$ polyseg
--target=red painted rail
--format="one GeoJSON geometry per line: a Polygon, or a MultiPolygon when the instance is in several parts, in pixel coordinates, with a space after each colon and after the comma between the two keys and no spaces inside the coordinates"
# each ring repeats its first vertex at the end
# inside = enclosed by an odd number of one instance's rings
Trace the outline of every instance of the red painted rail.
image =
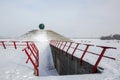
{"type": "Polygon", "coordinates": [[[97,69],[97,68],[99,64],[102,59],[102,57],[109,58],[107,59],[115,60],[115,58],[114,57],[106,56],[104,55],[106,51],[106,50],[111,49],[117,49],[113,47],[101,46],[97,46],[89,44],[85,44],[73,42],[59,41],[55,40],[51,40],[50,42],[50,46],[51,45],[61,50],[66,52],[67,55],[68,53],[68,52],[72,47],[73,50],[71,54],[70,60],[71,59],[72,60],[74,55],[77,50],[82,51],[83,51],[82,56],[80,58],[80,63],[82,66],[82,63],[84,56],[88,53],[98,56],[98,59],[97,59],[93,69],[93,72],[96,73],[97,69]],[[94,52],[95,51],[91,52],[87,50],[91,47],[95,47],[102,48],[102,52],[100,53],[96,53],[94,52]],[[83,46],[83,45],[87,47],[84,49],[80,49],[77,47],[82,46],[83,46]],[[77,45],[73,46],[72,45],[73,43],[77,45]],[[66,46],[67,48],[67,50],[63,50],[65,49],[66,46]],[[60,44],[60,48],[59,46],[60,44]]]}
{"type": "Polygon", "coordinates": [[[32,42],[33,43],[28,43],[26,48],[25,48],[21,51],[24,51],[26,54],[28,58],[26,62],[27,64],[30,59],[30,63],[31,62],[33,66],[35,71],[34,72],[36,76],[39,76],[39,51],[34,43],[32,42]]]}
{"type": "Polygon", "coordinates": [[[0,46],[3,46],[4,50],[5,49],[10,46],[12,47],[12,46],[16,49],[18,48],[16,47],[23,46],[25,47],[29,45],[27,44],[34,41],[14,41],[16,40],[8,41],[5,40],[3,41],[4,40],[0,41],[0,46]]]}
{"type": "Polygon", "coordinates": [[[16,49],[22,46],[25,48],[21,51],[24,51],[26,54],[28,58],[26,61],[26,63],[28,63],[30,59],[30,63],[31,62],[33,66],[35,71],[34,72],[36,76],[39,76],[39,51],[37,47],[34,43],[33,41],[17,41],[13,40],[9,41],[10,40],[7,41],[4,40],[0,41],[0,47],[1,45],[4,49],[8,49],[6,48],[10,46],[15,48],[16,49]]]}

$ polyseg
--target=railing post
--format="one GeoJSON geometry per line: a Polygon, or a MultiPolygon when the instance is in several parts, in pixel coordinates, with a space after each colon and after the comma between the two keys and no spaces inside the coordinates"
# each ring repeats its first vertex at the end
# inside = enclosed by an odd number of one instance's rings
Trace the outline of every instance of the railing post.
{"type": "Polygon", "coordinates": [[[61,48],[63,44],[63,41],[62,41],[59,48],[59,54],[61,49],[61,48]]]}
{"type": "Polygon", "coordinates": [[[55,47],[58,48],[60,44],[60,41],[59,41],[57,46],[55,47]]]}
{"type": "Polygon", "coordinates": [[[56,48],[59,42],[57,40],[55,46],[56,48]]]}
{"type": "Polygon", "coordinates": [[[66,41],[62,49],[62,51],[63,51],[67,43],[66,41]]]}
{"type": "Polygon", "coordinates": [[[17,47],[16,42],[18,41],[11,41],[9,42],[13,42],[14,48],[17,49],[17,47]]]}
{"type": "Polygon", "coordinates": [[[29,47],[29,43],[34,41],[23,41],[21,42],[25,42],[27,47],[29,47]]]}
{"type": "Polygon", "coordinates": [[[89,44],[83,44],[87,46],[86,47],[80,59],[80,64],[82,64],[83,58],[85,55],[89,47],[90,46],[94,46],[89,44]]]}
{"type": "Polygon", "coordinates": [[[63,42],[61,42],[61,44],[59,48],[60,50],[61,48],[61,47],[63,44],[63,42]]]}
{"type": "Polygon", "coordinates": [[[75,48],[72,53],[71,58],[71,60],[73,60],[73,56],[79,45],[79,43],[75,43],[77,44],[75,48]]]}
{"type": "Polygon", "coordinates": [[[2,44],[4,48],[5,50],[6,48],[6,47],[4,42],[5,42],[7,41],[0,41],[2,44]]]}
{"type": "Polygon", "coordinates": [[[100,46],[96,46],[102,48],[103,48],[103,49],[99,57],[94,66],[93,72],[96,73],[97,71],[97,67],[105,53],[106,50],[109,49],[115,49],[117,48],[110,47],[100,46]]]}
{"type": "Polygon", "coordinates": [[[12,42],[14,43],[15,50],[16,48],[17,50],[16,41],[12,42]]]}
{"type": "Polygon", "coordinates": [[[69,50],[72,44],[72,42],[70,42],[70,43],[67,50],[66,51],[66,56],[68,54],[68,50],[69,50]]]}

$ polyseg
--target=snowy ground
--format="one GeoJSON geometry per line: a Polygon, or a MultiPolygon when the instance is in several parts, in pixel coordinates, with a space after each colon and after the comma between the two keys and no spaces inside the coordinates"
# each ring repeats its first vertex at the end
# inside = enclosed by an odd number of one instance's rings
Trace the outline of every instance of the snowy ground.
{"type": "MultiPolygon", "coordinates": [[[[104,68],[103,72],[100,74],[95,74],[77,75],[59,76],[55,68],[54,69],[54,64],[52,58],[51,52],[49,44],[49,41],[48,41],[45,33],[40,33],[30,37],[32,38],[39,49],[40,55],[39,54],[40,60],[40,65],[39,69],[40,71],[40,75],[41,76],[37,77],[33,75],[33,70],[34,72],[32,65],[30,63],[26,64],[25,62],[27,58],[24,52],[22,52],[23,47],[19,48],[16,50],[12,47],[8,47],[6,50],[1,47],[0,45],[0,80],[120,80],[120,53],[119,55],[120,47],[120,43],[117,43],[120,41],[104,41],[92,39],[76,39],[73,41],[79,42],[92,44],[99,45],[103,45],[108,46],[117,47],[117,50],[109,50],[105,55],[114,57],[117,59],[115,60],[116,61],[104,58],[103,58],[99,66],[104,68]]],[[[92,64],[94,64],[94,61],[96,58],[94,55],[95,59],[94,57],[88,54],[84,59],[92,64]]],[[[74,55],[78,56],[77,53],[74,55]]],[[[89,49],[92,50],[94,49],[89,49]]],[[[27,37],[26,38],[27,40],[27,37]]]]}
{"type": "Polygon", "coordinates": [[[26,79],[26,77],[33,75],[33,68],[29,65],[25,64],[26,57],[22,51],[21,48],[19,48],[16,50],[12,47],[7,47],[7,49],[2,49],[4,48],[0,47],[0,80],[14,80],[21,79],[19,80],[24,79],[26,79]]]}

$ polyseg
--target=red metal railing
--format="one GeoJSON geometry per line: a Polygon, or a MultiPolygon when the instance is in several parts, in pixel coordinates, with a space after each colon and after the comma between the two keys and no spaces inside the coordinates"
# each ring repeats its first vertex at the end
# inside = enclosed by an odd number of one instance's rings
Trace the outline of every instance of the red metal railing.
{"type": "Polygon", "coordinates": [[[0,41],[0,46],[3,46],[4,49],[8,49],[6,48],[10,46],[12,47],[12,46],[16,49],[21,46],[22,46],[25,48],[21,51],[24,51],[26,54],[28,58],[26,61],[27,64],[30,59],[30,63],[31,62],[33,66],[35,71],[34,72],[36,76],[39,76],[39,51],[37,47],[36,46],[33,41],[14,41],[16,40],[12,41],[2,41],[4,40],[0,41]]]}
{"type": "Polygon", "coordinates": [[[71,54],[70,60],[71,59],[72,61],[75,52],[77,51],[75,50],[83,51],[82,56],[80,58],[80,63],[82,66],[82,62],[84,57],[87,53],[91,53],[91,54],[99,56],[98,57],[98,58],[94,66],[93,71],[95,74],[97,70],[97,68],[99,64],[102,59],[102,57],[103,57],[114,60],[116,59],[114,57],[106,56],[104,55],[107,49],[117,49],[113,47],[101,46],[97,46],[89,44],[85,44],[72,42],[63,41],[51,40],[50,42],[50,46],[51,45],[61,50],[66,52],[67,55],[68,53],[68,52],[71,48],[74,49],[71,54]],[[88,51],[88,49],[91,47],[97,47],[102,49],[102,52],[98,54],[98,53],[88,51]],[[85,45],[86,47],[84,50],[82,49],[77,48],[81,45],[85,45]],[[72,45],[73,43],[77,45],[73,46],[72,45]],[[65,47],[67,47],[66,51],[65,49],[64,51],[65,47]]]}
{"type": "Polygon", "coordinates": [[[35,71],[34,72],[36,76],[39,76],[39,51],[34,43],[32,42],[33,43],[28,43],[26,48],[25,48],[21,51],[25,51],[26,54],[28,58],[26,62],[27,64],[30,59],[30,63],[31,62],[33,66],[35,71]]]}
{"type": "Polygon", "coordinates": [[[12,41],[2,41],[4,40],[0,41],[0,46],[3,46],[4,50],[5,49],[10,46],[12,47],[13,46],[16,50],[17,48],[17,47],[21,46],[25,47],[29,45],[28,44],[29,42],[33,42],[34,41],[14,41],[16,40],[12,41]]]}

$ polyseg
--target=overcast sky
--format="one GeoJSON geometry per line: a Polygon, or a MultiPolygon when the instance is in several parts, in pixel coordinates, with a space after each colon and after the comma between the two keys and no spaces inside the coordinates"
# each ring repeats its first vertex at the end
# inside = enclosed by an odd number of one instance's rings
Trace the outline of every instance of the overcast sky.
{"type": "Polygon", "coordinates": [[[103,35],[107,35],[116,33],[120,33],[120,0],[0,0],[0,36],[9,36],[7,37],[19,36],[25,33],[30,30],[34,29],[38,29],[38,25],[41,23],[44,23],[46,27],[46,29],[50,29],[55,31],[65,36],[70,37],[98,37],[103,35]]]}

